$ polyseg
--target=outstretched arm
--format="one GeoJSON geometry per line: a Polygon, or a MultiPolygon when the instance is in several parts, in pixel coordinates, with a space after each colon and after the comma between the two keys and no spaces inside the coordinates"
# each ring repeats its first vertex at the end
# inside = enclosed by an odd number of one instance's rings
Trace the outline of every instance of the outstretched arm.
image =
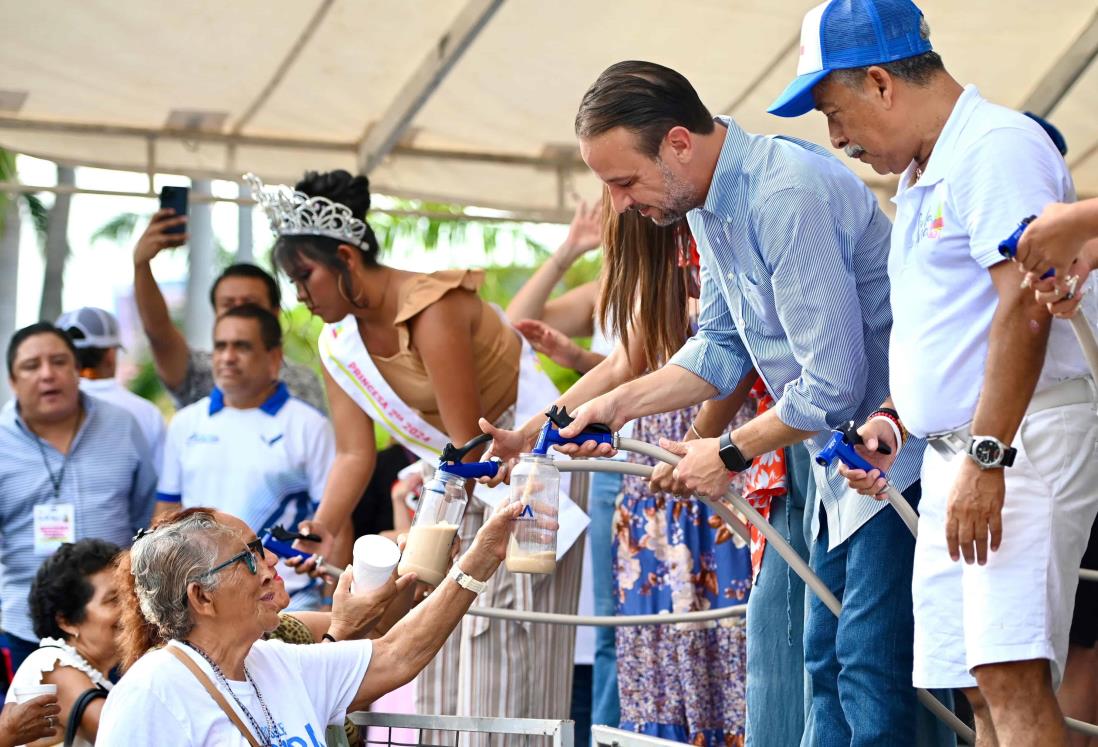
{"type": "Polygon", "coordinates": [[[581,336],[590,334],[594,301],[597,291],[581,286],[551,302],[547,302],[553,289],[567,271],[583,254],[599,246],[601,235],[601,202],[589,207],[583,201],[577,208],[566,239],[551,257],[537,269],[516,294],[506,309],[507,316],[513,322],[522,319],[534,319],[543,321],[571,336],[581,336]]]}
{"type": "Polygon", "coordinates": [[[134,251],[134,292],[136,305],[153,357],[157,373],[168,389],[177,389],[185,378],[190,350],[184,337],[172,322],[166,303],[152,272],[151,261],[162,249],[181,246],[188,240],[188,234],[167,233],[167,229],[185,224],[187,216],[175,216],[171,208],[161,210],[156,213],[138,241],[134,251]]]}

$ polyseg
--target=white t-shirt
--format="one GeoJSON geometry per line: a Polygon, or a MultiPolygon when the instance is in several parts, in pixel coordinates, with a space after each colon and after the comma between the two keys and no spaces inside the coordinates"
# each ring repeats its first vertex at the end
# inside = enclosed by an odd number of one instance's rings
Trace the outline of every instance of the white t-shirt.
{"type": "MultiPolygon", "coordinates": [[[[175,656],[163,649],[148,652],[125,674],[107,698],[101,717],[96,747],[130,747],[134,745],[157,745],[161,747],[248,747],[244,738],[199,681],[175,656]]],[[[366,640],[298,646],[277,641],[257,641],[244,662],[277,727],[274,744],[296,747],[324,745],[324,731],[329,724],[342,722],[371,661],[372,642],[366,640]]],[[[263,729],[267,729],[265,714],[252,686],[244,681],[229,681],[232,691],[263,729]]],[[[191,649],[174,641],[168,644],[180,648],[221,688],[209,664],[191,649]]],[[[221,692],[246,726],[251,723],[230,694],[221,692]]]]}
{"type": "MultiPolygon", "coordinates": [[[[40,647],[29,654],[15,673],[7,691],[6,703],[15,703],[15,688],[37,686],[43,684],[43,676],[59,667],[68,667],[82,672],[88,676],[92,683],[108,691],[112,689],[112,684],[102,673],[97,671],[65,641],[45,637],[40,643],[40,647]]],[[[92,743],[83,738],[77,733],[73,747],[92,747],[92,743]]]]}
{"type": "MultiPolygon", "coordinates": [[[[312,516],[322,495],[334,456],[334,434],[327,418],[311,406],[291,396],[283,383],[259,408],[237,409],[225,406],[219,390],[176,413],[168,429],[163,470],[158,485],[158,500],[181,503],[182,507],[209,506],[236,516],[257,532],[277,524],[296,531],[299,522],[312,516]]],[[[278,568],[292,597],[313,586],[309,578],[280,563],[278,568]]]]}
{"type": "Polygon", "coordinates": [[[79,386],[81,390],[92,396],[115,404],[129,411],[135,418],[150,447],[154,457],[154,467],[158,475],[161,474],[166,427],[163,415],[153,403],[135,394],[124,387],[116,379],[91,379],[81,378],[79,386]]]}
{"type": "MultiPolygon", "coordinates": [[[[889,261],[893,323],[890,344],[890,388],[896,407],[908,429],[918,437],[950,431],[971,422],[983,383],[990,327],[999,297],[987,269],[1003,260],[997,249],[1027,215],[1039,215],[1049,202],[1075,201],[1074,188],[1065,162],[1041,127],[1021,113],[986,102],[973,86],[967,86],[953,109],[919,182],[909,185],[914,165],[900,178],[889,261]]],[[[1054,319],[1038,391],[1063,380],[1088,374],[1084,357],[1067,321],[1054,319]]]]}

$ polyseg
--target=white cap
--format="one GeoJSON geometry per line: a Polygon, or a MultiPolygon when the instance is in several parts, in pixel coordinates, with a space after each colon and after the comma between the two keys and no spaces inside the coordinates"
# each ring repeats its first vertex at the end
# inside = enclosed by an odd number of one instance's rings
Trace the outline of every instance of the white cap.
{"type": "Polygon", "coordinates": [[[93,307],[84,307],[63,313],[56,322],[56,326],[68,335],[77,349],[94,348],[113,348],[122,347],[119,332],[119,326],[115,317],[105,310],[93,307]]]}

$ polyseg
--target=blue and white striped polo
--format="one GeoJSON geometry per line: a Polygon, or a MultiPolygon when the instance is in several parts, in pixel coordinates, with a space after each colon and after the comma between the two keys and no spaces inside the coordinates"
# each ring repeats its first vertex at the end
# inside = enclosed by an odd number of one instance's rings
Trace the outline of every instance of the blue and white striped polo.
{"type": "Polygon", "coordinates": [[[70,447],[68,459],[49,443],[39,439],[24,423],[13,400],[0,409],[0,529],[0,604],[3,630],[27,641],[37,641],[30,618],[28,596],[32,581],[44,558],[34,554],[33,508],[36,504],[71,503],[75,510],[75,539],[99,538],[127,548],[137,528],[148,526],[154,505],[156,478],[152,453],[135,418],[120,406],[80,393],[80,398],[86,415],[70,447]],[[59,476],[64,462],[64,473],[56,497],[49,473],[59,476]]]}

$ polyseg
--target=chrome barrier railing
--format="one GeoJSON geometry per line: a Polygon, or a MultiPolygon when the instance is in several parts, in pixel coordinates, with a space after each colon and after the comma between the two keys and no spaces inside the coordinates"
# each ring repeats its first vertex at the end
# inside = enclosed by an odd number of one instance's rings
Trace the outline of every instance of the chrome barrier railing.
{"type": "MultiPolygon", "coordinates": [[[[838,616],[841,610],[841,603],[783,536],[742,497],[730,494],[721,499],[696,495],[738,535],[746,541],[750,537],[747,527],[735,512],[739,512],[765,537],[768,543],[785,561],[832,613],[838,616]]],[[[588,616],[527,612],[495,608],[471,609],[467,614],[536,623],[572,625],[613,626],[707,622],[745,614],[746,604],[722,609],[688,613],[626,616],[588,616]]],[[[557,467],[563,472],[604,472],[646,477],[651,476],[652,468],[642,464],[598,459],[574,459],[557,463],[557,467]]],[[[975,743],[975,733],[951,711],[926,690],[916,688],[919,702],[970,745],[975,743]]],[[[681,458],[655,445],[633,439],[622,438],[618,443],[618,448],[673,465],[681,458]]],[[[1098,737],[1098,726],[1067,717],[1066,724],[1071,730],[1098,737]]],[[[655,744],[652,738],[621,731],[633,741],[617,741],[619,747],[638,747],[655,744]]],[[[1098,582],[1098,571],[1080,570],[1080,579],[1098,582]]],[[[605,734],[612,737],[620,731],[609,729],[605,734]]],[[[910,516],[904,515],[905,523],[911,525],[910,516]]]]}
{"type": "Polygon", "coordinates": [[[397,714],[361,711],[348,714],[349,719],[358,726],[388,731],[385,739],[369,736],[366,744],[411,747],[425,743],[421,738],[412,743],[400,741],[393,737],[393,729],[405,729],[427,731],[434,733],[446,732],[454,734],[456,745],[460,736],[465,734],[500,735],[551,738],[553,747],[574,747],[574,722],[569,720],[431,715],[397,714]]]}

